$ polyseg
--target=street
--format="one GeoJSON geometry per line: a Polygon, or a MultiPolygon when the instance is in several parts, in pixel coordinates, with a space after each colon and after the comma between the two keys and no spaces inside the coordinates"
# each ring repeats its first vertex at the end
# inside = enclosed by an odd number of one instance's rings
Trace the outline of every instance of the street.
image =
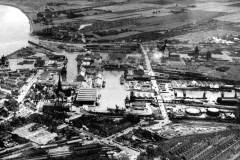
{"type": "Polygon", "coordinates": [[[24,99],[26,96],[28,92],[32,86],[37,80],[37,79],[41,73],[41,71],[38,71],[37,74],[32,77],[31,77],[27,80],[29,81],[28,84],[23,86],[20,90],[20,95],[19,95],[17,100],[19,104],[20,103],[21,103],[24,99]]]}
{"type": "MultiPolygon", "coordinates": [[[[165,107],[160,93],[159,94],[159,89],[157,83],[158,82],[154,79],[155,80],[151,80],[152,86],[156,93],[157,93],[157,98],[156,96],[159,106],[159,108],[164,119],[164,121],[167,122],[163,124],[167,124],[169,122],[169,118],[165,107]]],[[[154,77],[155,76],[155,72],[153,72],[151,65],[151,63],[148,55],[146,50],[143,45],[141,45],[141,49],[143,53],[145,59],[146,65],[148,72],[149,75],[154,77]]]]}

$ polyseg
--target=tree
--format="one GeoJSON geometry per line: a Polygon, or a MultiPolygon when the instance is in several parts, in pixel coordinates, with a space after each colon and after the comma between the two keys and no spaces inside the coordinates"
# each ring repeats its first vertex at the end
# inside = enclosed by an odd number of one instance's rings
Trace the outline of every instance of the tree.
{"type": "Polygon", "coordinates": [[[19,105],[18,102],[13,98],[11,96],[9,100],[4,102],[4,104],[8,110],[15,112],[14,113],[14,118],[16,115],[16,113],[18,109],[19,105]]]}

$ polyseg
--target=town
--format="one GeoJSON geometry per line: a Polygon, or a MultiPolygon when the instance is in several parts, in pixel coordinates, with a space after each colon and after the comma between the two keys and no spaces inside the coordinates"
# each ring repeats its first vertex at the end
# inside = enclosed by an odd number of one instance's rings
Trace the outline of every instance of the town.
{"type": "MultiPolygon", "coordinates": [[[[151,3],[120,0],[111,0],[102,2],[86,0],[82,2],[76,1],[55,1],[44,3],[34,12],[29,13],[32,29],[31,33],[34,38],[28,40],[27,45],[11,53],[0,57],[0,159],[7,160],[19,159],[23,160],[27,159],[36,160],[46,159],[119,160],[151,160],[155,159],[166,160],[236,160],[240,158],[240,79],[239,75],[240,65],[239,53],[240,39],[237,29],[222,21],[222,17],[230,16],[213,10],[207,15],[202,15],[206,2],[192,3],[184,1],[178,3],[153,0],[151,3]],[[222,32],[214,33],[218,25],[223,26],[222,32]],[[184,16],[188,16],[189,20],[183,20],[184,16]],[[166,24],[160,25],[160,21],[166,24]]],[[[209,4],[227,7],[238,4],[237,2],[220,3],[216,0],[209,4]]],[[[38,5],[33,2],[29,2],[25,5],[31,9],[30,5],[38,5]]],[[[240,12],[233,6],[231,14],[240,12]]]]}

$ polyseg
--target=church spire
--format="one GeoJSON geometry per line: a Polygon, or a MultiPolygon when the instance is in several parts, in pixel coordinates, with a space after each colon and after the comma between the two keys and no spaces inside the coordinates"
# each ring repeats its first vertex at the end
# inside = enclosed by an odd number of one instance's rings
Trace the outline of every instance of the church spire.
{"type": "Polygon", "coordinates": [[[3,55],[2,54],[1,61],[2,65],[5,65],[6,61],[6,57],[3,55]]]}
{"type": "Polygon", "coordinates": [[[59,77],[57,89],[58,93],[60,91],[62,91],[62,85],[61,78],[61,74],[59,72],[59,77]]]}

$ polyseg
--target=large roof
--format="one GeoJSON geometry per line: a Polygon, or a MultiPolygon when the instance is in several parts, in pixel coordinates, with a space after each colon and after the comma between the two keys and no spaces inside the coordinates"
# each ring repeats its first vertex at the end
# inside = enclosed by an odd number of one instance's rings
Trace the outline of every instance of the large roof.
{"type": "Polygon", "coordinates": [[[76,101],[96,101],[97,91],[95,88],[80,88],[79,87],[77,96],[76,101]]]}
{"type": "Polygon", "coordinates": [[[186,113],[191,114],[195,114],[193,115],[197,114],[200,114],[202,112],[198,109],[196,108],[187,108],[186,111],[186,113]]]}
{"type": "Polygon", "coordinates": [[[208,108],[207,111],[214,113],[218,113],[219,111],[219,109],[217,108],[208,108]]]}

